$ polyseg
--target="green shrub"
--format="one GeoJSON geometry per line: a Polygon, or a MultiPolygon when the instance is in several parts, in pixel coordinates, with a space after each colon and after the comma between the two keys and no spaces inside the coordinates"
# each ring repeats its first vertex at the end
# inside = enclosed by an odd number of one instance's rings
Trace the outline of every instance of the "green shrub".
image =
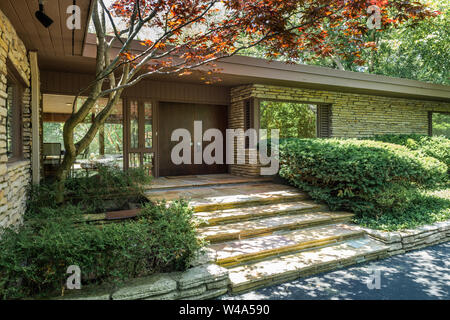
{"type": "Polygon", "coordinates": [[[121,207],[127,204],[132,197],[138,199],[142,192],[142,185],[150,183],[151,178],[144,169],[138,168],[132,168],[125,170],[103,166],[98,169],[98,174],[88,177],[81,177],[68,179],[65,183],[66,189],[66,199],[71,203],[80,205],[92,212],[102,212],[107,211],[107,204],[104,200],[114,199],[116,203],[115,207],[121,207]]]}
{"type": "Polygon", "coordinates": [[[429,187],[441,182],[446,178],[446,166],[435,158],[425,156],[418,152],[409,150],[405,147],[392,144],[366,140],[308,139],[288,139],[280,142],[280,175],[292,184],[309,193],[312,198],[324,201],[333,209],[342,209],[352,211],[360,215],[379,216],[388,212],[398,214],[404,211],[407,207],[412,190],[417,187],[429,187]]]}
{"type": "Polygon", "coordinates": [[[378,135],[372,138],[379,141],[396,144],[404,146],[411,150],[415,150],[428,156],[433,157],[445,163],[449,169],[450,173],[450,139],[443,136],[430,136],[414,134],[410,134],[408,135],[378,135]]]}
{"type": "Polygon", "coordinates": [[[0,298],[6,299],[27,297],[35,295],[55,294],[62,289],[68,276],[66,272],[68,265],[78,265],[82,270],[82,284],[114,283],[128,278],[162,272],[186,269],[195,254],[203,244],[197,237],[195,227],[191,219],[192,211],[184,201],[177,201],[168,205],[164,204],[148,205],[137,220],[128,222],[99,225],[88,224],[81,220],[80,207],[67,206],[63,209],[46,208],[38,215],[29,216],[20,230],[8,229],[3,230],[0,242],[0,298]]]}
{"type": "MultiPolygon", "coordinates": [[[[131,168],[125,171],[120,169],[103,166],[99,168],[98,173],[89,177],[83,176],[65,179],[65,200],[68,205],[78,205],[91,213],[105,211],[105,200],[113,198],[119,202],[118,207],[127,203],[131,197],[139,198],[142,193],[142,185],[150,183],[151,178],[144,169],[136,168],[131,168]]],[[[38,214],[42,208],[57,208],[62,205],[56,202],[57,191],[57,187],[55,182],[45,182],[37,186],[31,186],[30,193],[30,197],[27,210],[38,214]]]]}

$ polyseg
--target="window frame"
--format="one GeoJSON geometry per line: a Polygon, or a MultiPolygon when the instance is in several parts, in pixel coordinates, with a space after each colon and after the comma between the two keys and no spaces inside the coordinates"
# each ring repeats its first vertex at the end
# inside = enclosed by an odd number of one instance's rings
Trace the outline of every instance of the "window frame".
{"type": "MultiPolygon", "coordinates": [[[[7,81],[6,86],[6,91],[10,85],[13,87],[12,108],[12,117],[11,121],[12,127],[12,135],[11,140],[13,141],[12,146],[12,153],[9,157],[7,154],[8,159],[8,163],[14,162],[18,161],[23,160],[23,125],[22,121],[23,109],[23,94],[25,85],[21,77],[12,64],[8,59],[7,64],[7,73],[6,77],[7,81]]],[[[7,103],[8,98],[7,96],[6,103],[7,103]]],[[[8,107],[6,104],[6,110],[8,107]]],[[[5,125],[6,128],[6,122],[5,125]]]]}
{"type": "Polygon", "coordinates": [[[312,105],[316,105],[316,138],[328,138],[332,137],[332,121],[333,103],[326,103],[313,101],[289,99],[264,98],[263,98],[254,99],[256,107],[255,108],[255,117],[258,121],[257,126],[258,131],[260,128],[260,122],[259,124],[260,116],[260,101],[268,101],[290,103],[307,104],[312,105]],[[319,116],[319,112],[323,112],[322,111],[324,107],[328,109],[328,115],[326,125],[327,131],[326,135],[322,135],[321,132],[324,125],[320,120],[319,116]],[[322,108],[322,110],[318,110],[322,108]]]}
{"type": "MultiPolygon", "coordinates": [[[[250,129],[259,129],[256,123],[255,122],[256,117],[255,116],[255,99],[253,98],[249,98],[244,100],[243,110],[244,118],[243,116],[244,121],[244,125],[243,126],[244,132],[245,132],[250,129]]],[[[250,138],[246,136],[245,135],[244,146],[245,150],[250,148],[250,138]]]]}
{"type": "Polygon", "coordinates": [[[450,115],[450,112],[444,111],[428,111],[428,136],[432,137],[433,135],[433,113],[438,113],[443,114],[450,115]]]}

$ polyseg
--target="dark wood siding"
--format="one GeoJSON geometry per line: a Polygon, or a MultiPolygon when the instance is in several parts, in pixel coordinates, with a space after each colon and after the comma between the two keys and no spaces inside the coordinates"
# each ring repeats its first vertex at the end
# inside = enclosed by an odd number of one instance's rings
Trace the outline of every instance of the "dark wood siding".
{"type": "Polygon", "coordinates": [[[432,136],[433,133],[432,120],[433,113],[430,111],[428,111],[428,135],[431,136],[432,136]]]}
{"type": "MultiPolygon", "coordinates": [[[[195,84],[176,82],[168,82],[148,80],[143,80],[135,86],[125,90],[122,97],[145,98],[150,98],[162,101],[181,102],[185,102],[226,105],[229,103],[229,88],[222,86],[195,84]]],[[[42,93],[75,95],[81,89],[87,86],[94,78],[92,75],[87,74],[67,73],[48,71],[41,71],[41,89],[42,93]]]]}
{"type": "Polygon", "coordinates": [[[325,105],[318,105],[317,108],[317,136],[322,138],[331,137],[331,105],[327,104],[323,104],[325,105]]]}

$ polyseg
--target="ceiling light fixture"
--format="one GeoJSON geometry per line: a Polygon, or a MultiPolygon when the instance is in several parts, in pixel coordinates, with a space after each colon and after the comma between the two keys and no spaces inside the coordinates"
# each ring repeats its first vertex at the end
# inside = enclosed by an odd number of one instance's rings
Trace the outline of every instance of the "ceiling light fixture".
{"type": "Polygon", "coordinates": [[[48,16],[44,13],[44,9],[43,0],[39,0],[39,11],[36,11],[35,14],[36,17],[46,29],[47,28],[53,23],[53,20],[48,16]]]}

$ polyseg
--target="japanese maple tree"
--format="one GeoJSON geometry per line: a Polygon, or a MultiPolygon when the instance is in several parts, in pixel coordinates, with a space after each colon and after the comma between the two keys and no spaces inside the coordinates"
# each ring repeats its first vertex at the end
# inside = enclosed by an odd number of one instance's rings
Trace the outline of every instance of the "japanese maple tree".
{"type": "Polygon", "coordinates": [[[66,153],[57,175],[58,181],[63,182],[77,156],[87,148],[119,100],[123,90],[152,75],[163,74],[174,74],[183,75],[199,69],[211,76],[220,74],[214,65],[215,61],[237,54],[243,50],[259,45],[265,47],[268,59],[283,55],[289,61],[294,61],[304,49],[318,56],[330,56],[336,54],[336,44],[343,40],[353,43],[351,55],[357,57],[362,48],[373,47],[373,43],[367,43],[362,36],[369,31],[366,23],[368,16],[367,7],[374,4],[381,8],[381,25],[396,24],[409,20],[420,20],[436,14],[419,2],[404,0],[130,0],[115,0],[108,5],[102,0],[93,0],[92,16],[97,42],[95,80],[78,95],[87,94],[87,98],[76,110],[76,97],[70,118],[65,122],[63,135],[66,153]],[[74,141],[74,129],[90,114],[98,99],[106,97],[108,102],[94,117],[87,133],[78,141],[74,141]],[[131,50],[132,41],[139,41],[142,46],[141,50],[131,50]]]}

